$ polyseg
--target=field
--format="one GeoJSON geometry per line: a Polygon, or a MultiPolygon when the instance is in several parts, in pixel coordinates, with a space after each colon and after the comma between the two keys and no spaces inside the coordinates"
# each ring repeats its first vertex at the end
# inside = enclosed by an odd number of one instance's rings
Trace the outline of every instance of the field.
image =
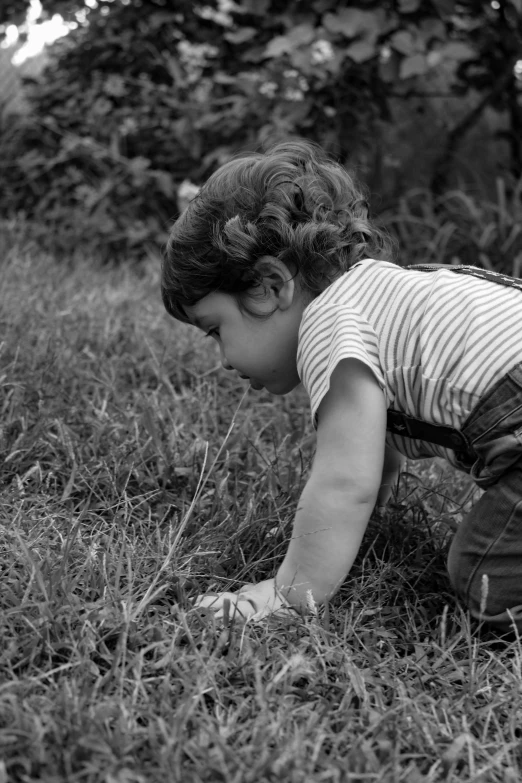
{"type": "Polygon", "coordinates": [[[305,397],[300,389],[283,399],[255,393],[221,369],[213,346],[186,327],[169,320],[159,303],[157,262],[152,259],[139,269],[98,267],[90,259],[58,264],[31,244],[12,237],[1,251],[0,330],[0,783],[157,783],[269,783],[437,783],[516,783],[522,779],[522,647],[519,640],[500,641],[473,625],[452,594],[445,571],[445,556],[452,531],[471,495],[468,483],[435,462],[409,464],[386,514],[373,518],[352,574],[330,605],[307,616],[277,617],[244,627],[229,621],[223,627],[190,606],[198,592],[233,588],[271,575],[284,552],[296,504],[313,456],[314,441],[305,397]]]}

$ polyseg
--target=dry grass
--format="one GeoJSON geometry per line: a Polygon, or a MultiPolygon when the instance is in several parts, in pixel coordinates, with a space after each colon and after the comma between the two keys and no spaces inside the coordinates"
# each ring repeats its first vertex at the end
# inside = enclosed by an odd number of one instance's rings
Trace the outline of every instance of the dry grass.
{"type": "Polygon", "coordinates": [[[66,268],[20,244],[3,253],[0,313],[0,484],[0,781],[151,783],[157,781],[251,783],[474,781],[514,783],[522,777],[522,649],[518,641],[502,642],[476,631],[452,597],[445,571],[445,555],[452,526],[462,510],[454,498],[468,485],[436,464],[410,466],[385,517],[373,519],[352,575],[329,608],[309,617],[275,618],[246,629],[229,622],[225,628],[191,610],[190,598],[203,590],[229,588],[270,575],[282,556],[299,493],[314,453],[306,401],[300,391],[284,399],[250,393],[241,403],[245,388],[219,369],[213,349],[184,326],[169,322],[159,306],[156,269],[114,270],[79,263],[66,268]]]}

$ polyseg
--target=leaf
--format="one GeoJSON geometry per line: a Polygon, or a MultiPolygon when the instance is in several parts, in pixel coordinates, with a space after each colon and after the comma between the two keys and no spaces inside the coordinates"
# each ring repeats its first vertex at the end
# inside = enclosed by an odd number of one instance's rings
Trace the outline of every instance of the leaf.
{"type": "Polygon", "coordinates": [[[152,30],[157,30],[165,25],[169,25],[173,23],[175,18],[175,14],[171,11],[157,11],[147,16],[147,24],[150,26],[152,30]]]}
{"type": "Polygon", "coordinates": [[[455,0],[432,0],[433,4],[441,16],[449,16],[455,12],[455,0]]]}
{"type": "Polygon", "coordinates": [[[92,110],[93,114],[100,116],[105,116],[111,113],[113,109],[113,105],[112,102],[103,96],[99,96],[95,101],[92,106],[92,110]]]}
{"type": "Polygon", "coordinates": [[[169,54],[165,54],[165,64],[174,84],[178,85],[182,85],[185,83],[185,79],[184,75],[177,58],[169,54]]]}
{"type": "Polygon", "coordinates": [[[328,13],[323,16],[322,24],[330,32],[334,34],[341,34],[348,38],[353,38],[360,36],[374,43],[383,30],[383,26],[385,21],[385,14],[380,8],[375,11],[366,11],[355,8],[344,8],[335,13],[328,13]]]}
{"type": "Polygon", "coordinates": [[[121,97],[125,95],[127,91],[124,80],[121,75],[117,74],[110,74],[103,84],[103,90],[106,95],[117,97],[121,97]]]}
{"type": "Polygon", "coordinates": [[[174,197],[176,190],[173,180],[172,175],[166,171],[158,170],[151,172],[158,187],[165,197],[171,199],[174,197]]]}
{"type": "Polygon", "coordinates": [[[240,13],[246,13],[254,15],[262,16],[266,14],[270,5],[270,0],[241,0],[241,2],[236,4],[235,10],[240,13]]]}
{"type": "Polygon", "coordinates": [[[368,61],[377,54],[377,50],[374,44],[364,40],[359,40],[348,46],[345,52],[353,61],[360,63],[368,61]]]}
{"type": "Polygon", "coordinates": [[[336,0],[316,0],[312,5],[315,12],[321,14],[330,9],[336,5],[336,0]]]}
{"type": "Polygon", "coordinates": [[[418,9],[421,4],[421,0],[399,0],[399,12],[405,14],[412,13],[418,10],[418,9]]]}
{"type": "Polygon", "coordinates": [[[151,165],[151,160],[143,156],[137,156],[129,160],[128,166],[133,176],[141,176],[149,169],[151,165]]]}
{"type": "Polygon", "coordinates": [[[316,35],[315,27],[308,23],[303,23],[293,28],[288,37],[294,44],[299,46],[308,44],[312,42],[316,35]]]}
{"type": "Polygon", "coordinates": [[[269,42],[264,53],[266,57],[279,57],[283,54],[292,52],[298,47],[310,44],[315,37],[316,32],[314,27],[308,23],[304,23],[295,27],[286,35],[277,36],[269,42]]]}
{"type": "Polygon", "coordinates": [[[264,50],[264,56],[269,57],[278,58],[283,54],[288,53],[291,49],[291,40],[286,36],[280,35],[271,40],[264,50]]]}
{"type": "Polygon", "coordinates": [[[450,42],[440,49],[441,54],[446,58],[458,61],[462,61],[476,58],[477,54],[475,50],[469,45],[463,42],[450,42]]]}
{"type": "Polygon", "coordinates": [[[291,54],[291,62],[295,69],[302,73],[304,75],[308,75],[313,73],[317,70],[317,66],[312,63],[310,47],[306,47],[293,51],[291,54]]]}
{"type": "Polygon", "coordinates": [[[432,49],[427,55],[427,61],[430,68],[435,68],[440,64],[443,59],[442,53],[440,49],[432,49]]]}
{"type": "Polygon", "coordinates": [[[257,34],[257,30],[252,27],[244,27],[237,30],[231,32],[227,32],[224,36],[225,39],[234,44],[241,44],[246,42],[250,40],[257,34]]]}
{"type": "Polygon", "coordinates": [[[233,76],[222,71],[216,71],[213,76],[213,80],[214,84],[218,84],[231,85],[241,81],[241,73],[237,74],[237,76],[233,76]]]}
{"type": "Polygon", "coordinates": [[[429,18],[423,19],[419,26],[418,31],[421,38],[427,43],[433,39],[437,39],[442,41],[446,39],[446,28],[442,20],[431,17],[433,18],[429,18]]]}
{"type": "Polygon", "coordinates": [[[425,74],[430,68],[429,62],[423,54],[417,54],[406,58],[400,63],[399,78],[404,79],[425,74]]]}
{"type": "Polygon", "coordinates": [[[417,51],[416,41],[411,32],[404,30],[398,30],[390,39],[389,44],[393,49],[403,55],[408,56],[415,54],[417,51]]]}
{"type": "Polygon", "coordinates": [[[392,52],[390,57],[383,61],[379,62],[379,75],[382,80],[387,83],[393,83],[399,78],[399,55],[392,52]]]}

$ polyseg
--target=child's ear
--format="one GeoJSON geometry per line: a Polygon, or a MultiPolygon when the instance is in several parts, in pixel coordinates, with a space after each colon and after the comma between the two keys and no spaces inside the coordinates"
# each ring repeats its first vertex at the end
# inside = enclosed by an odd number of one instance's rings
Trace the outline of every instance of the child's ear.
{"type": "Polygon", "coordinates": [[[279,309],[285,310],[291,305],[294,299],[296,292],[295,278],[286,265],[278,259],[272,256],[263,256],[255,263],[256,269],[263,275],[263,284],[266,290],[275,301],[279,309]]]}

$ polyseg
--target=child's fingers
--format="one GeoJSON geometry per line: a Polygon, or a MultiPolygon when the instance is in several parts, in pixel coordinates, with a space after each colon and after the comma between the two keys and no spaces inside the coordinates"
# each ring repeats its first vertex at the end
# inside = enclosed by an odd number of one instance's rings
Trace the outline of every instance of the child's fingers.
{"type": "Polygon", "coordinates": [[[273,578],[260,583],[244,585],[237,593],[232,592],[210,593],[204,594],[197,597],[194,604],[196,609],[211,611],[217,620],[223,620],[226,624],[230,620],[237,620],[246,622],[250,620],[257,621],[273,614],[287,614],[291,612],[291,608],[286,600],[277,589],[273,578]]]}
{"type": "Polygon", "coordinates": [[[208,593],[197,596],[194,602],[194,607],[200,609],[210,608],[211,609],[216,610],[222,607],[224,598],[229,597],[233,594],[230,593],[208,593]]]}
{"type": "MultiPolygon", "coordinates": [[[[295,611],[293,608],[283,604],[268,604],[262,605],[256,608],[254,603],[250,600],[251,605],[255,608],[251,616],[255,619],[258,620],[270,615],[286,615],[291,614],[295,611]]],[[[245,598],[249,599],[246,595],[245,598]]]]}
{"type": "Polygon", "coordinates": [[[241,595],[235,594],[231,594],[233,599],[226,605],[229,599],[225,599],[223,607],[216,614],[216,618],[221,619],[227,618],[234,619],[247,620],[253,617],[256,612],[256,608],[251,601],[241,595]]]}
{"type": "Polygon", "coordinates": [[[242,618],[247,619],[256,613],[256,609],[248,598],[238,594],[230,592],[223,592],[218,594],[205,594],[197,597],[194,606],[197,609],[211,609],[214,613],[216,619],[223,619],[227,613],[230,618],[238,615],[242,618]]]}
{"type": "Polygon", "coordinates": [[[247,592],[255,588],[257,583],[251,582],[253,583],[246,583],[238,590],[238,594],[243,594],[241,593],[247,592]]]}

